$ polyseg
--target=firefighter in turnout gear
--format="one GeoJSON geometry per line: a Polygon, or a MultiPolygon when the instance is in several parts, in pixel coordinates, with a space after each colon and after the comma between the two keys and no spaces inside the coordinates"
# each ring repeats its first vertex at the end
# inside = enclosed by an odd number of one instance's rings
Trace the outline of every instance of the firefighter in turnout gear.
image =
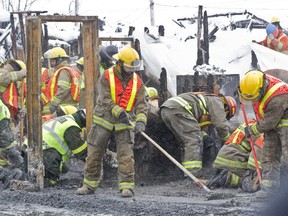
{"type": "Polygon", "coordinates": [[[42,145],[43,151],[43,161],[45,168],[45,186],[55,185],[59,178],[61,173],[67,173],[68,171],[67,163],[73,154],[77,159],[84,161],[87,155],[87,144],[81,136],[82,130],[86,125],[86,109],[82,109],[70,115],[66,115],[52,119],[43,124],[42,128],[43,132],[43,141],[42,145]]]}
{"type": "Polygon", "coordinates": [[[139,56],[136,50],[128,46],[119,50],[119,53],[114,56],[117,61],[114,66],[106,70],[99,80],[98,87],[99,94],[97,98],[97,102],[93,114],[93,123],[87,138],[88,144],[88,155],[86,161],[84,175],[83,186],[77,190],[77,194],[84,195],[93,193],[98,186],[100,181],[102,159],[107,147],[108,142],[111,136],[114,135],[117,148],[118,168],[118,186],[121,193],[122,197],[130,197],[134,195],[135,180],[134,159],[133,147],[134,145],[134,135],[144,131],[147,119],[147,101],[148,99],[145,87],[141,79],[135,72],[140,65],[139,56]],[[134,129],[130,121],[136,122],[134,129]]]}
{"type": "Polygon", "coordinates": [[[7,60],[3,67],[4,68],[0,68],[0,98],[3,102],[9,108],[11,116],[14,117],[18,114],[19,102],[19,93],[17,89],[17,81],[22,81],[26,76],[27,70],[26,72],[26,67],[25,63],[19,60],[16,60],[10,59],[8,60],[7,60]]]}
{"type": "Polygon", "coordinates": [[[171,98],[164,102],[160,108],[161,112],[161,116],[164,122],[181,144],[182,154],[181,158],[182,160],[182,165],[194,175],[197,177],[202,177],[202,165],[203,143],[203,139],[201,129],[208,125],[214,125],[220,138],[224,143],[230,135],[228,125],[228,120],[233,117],[236,111],[236,101],[231,97],[227,96],[227,97],[206,93],[187,92],[171,98]]]}
{"type": "Polygon", "coordinates": [[[257,118],[257,122],[245,127],[245,133],[247,137],[264,133],[264,145],[262,151],[262,156],[260,159],[262,166],[262,183],[261,190],[257,192],[259,197],[267,195],[267,192],[277,191],[280,186],[280,169],[283,174],[287,174],[288,168],[288,141],[287,136],[288,132],[288,128],[287,124],[288,120],[288,84],[277,78],[258,70],[251,70],[246,73],[240,81],[239,89],[239,93],[242,99],[246,100],[251,102],[257,118]]]}
{"type": "MultiPolygon", "coordinates": [[[[248,192],[254,192],[260,188],[259,182],[257,176],[253,155],[251,152],[251,148],[250,144],[249,139],[245,138],[245,130],[246,124],[244,123],[237,128],[228,139],[222,147],[218,153],[216,159],[213,164],[213,167],[217,169],[217,174],[208,181],[207,185],[210,189],[214,189],[220,187],[236,188],[241,187],[245,176],[245,183],[242,188],[248,192]],[[247,186],[251,185],[251,187],[247,186]]],[[[263,144],[263,133],[253,137],[255,149],[256,150],[257,160],[261,157],[263,144]]],[[[256,122],[253,118],[248,122],[250,126],[256,122]]],[[[261,170],[261,164],[259,160],[258,162],[261,170]]]]}
{"type": "Polygon", "coordinates": [[[62,106],[70,105],[74,106],[78,109],[80,97],[80,91],[79,80],[80,76],[79,72],[72,67],[68,64],[68,60],[69,56],[66,54],[65,50],[59,47],[54,47],[44,53],[44,57],[50,60],[51,67],[54,67],[55,72],[51,78],[48,83],[47,90],[47,95],[46,93],[47,98],[50,102],[49,109],[51,114],[56,110],[59,105],[64,105],[62,106]]]}
{"type": "Polygon", "coordinates": [[[266,31],[267,35],[263,41],[257,42],[253,40],[252,42],[255,42],[259,44],[269,48],[276,51],[280,52],[287,55],[288,53],[288,36],[281,30],[279,30],[277,26],[270,23],[266,26],[266,31]]]}
{"type": "Polygon", "coordinates": [[[5,189],[6,188],[10,185],[9,184],[12,179],[19,179],[23,177],[23,174],[21,170],[21,167],[23,163],[23,159],[19,150],[18,151],[17,143],[14,138],[14,135],[9,124],[10,122],[10,113],[8,108],[0,99],[0,182],[1,180],[4,184],[5,189]]]}

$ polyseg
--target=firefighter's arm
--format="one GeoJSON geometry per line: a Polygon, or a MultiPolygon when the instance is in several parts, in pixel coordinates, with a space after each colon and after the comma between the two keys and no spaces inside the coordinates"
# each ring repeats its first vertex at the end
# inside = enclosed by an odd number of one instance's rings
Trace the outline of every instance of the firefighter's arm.
{"type": "Polygon", "coordinates": [[[212,124],[214,125],[221,140],[225,142],[229,137],[230,135],[229,131],[228,122],[226,118],[226,114],[224,110],[223,104],[220,98],[216,97],[213,97],[213,100],[209,101],[209,106],[208,104],[209,110],[209,112],[211,119],[212,124]]]}
{"type": "Polygon", "coordinates": [[[87,143],[81,136],[82,130],[79,128],[74,126],[67,129],[64,134],[64,138],[69,148],[75,156],[76,158],[84,161],[87,155],[87,143]]]}

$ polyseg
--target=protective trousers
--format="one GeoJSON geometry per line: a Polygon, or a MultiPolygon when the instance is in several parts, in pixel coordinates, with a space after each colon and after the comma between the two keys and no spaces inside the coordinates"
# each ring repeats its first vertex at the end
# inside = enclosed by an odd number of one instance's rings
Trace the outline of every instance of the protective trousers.
{"type": "Polygon", "coordinates": [[[172,108],[172,109],[165,107],[161,107],[161,116],[163,120],[167,127],[171,130],[175,137],[179,140],[181,144],[182,156],[182,165],[192,173],[192,174],[197,175],[198,171],[203,168],[202,167],[203,141],[200,127],[198,122],[194,116],[189,113],[183,108],[172,108]]]}
{"type": "Polygon", "coordinates": [[[235,144],[230,144],[226,145],[226,143],[220,150],[217,155],[216,159],[213,164],[213,167],[221,170],[226,169],[230,171],[240,177],[242,177],[244,174],[247,168],[248,162],[248,160],[250,153],[249,151],[244,152],[239,145],[235,144]]]}
{"type": "Polygon", "coordinates": [[[283,174],[287,175],[288,171],[288,127],[281,127],[269,131],[265,133],[264,138],[264,143],[261,160],[263,170],[262,171],[263,177],[262,175],[262,180],[263,186],[269,188],[273,189],[277,189],[280,185],[280,165],[283,170],[283,174]],[[279,163],[281,159],[281,164],[279,163]]]}
{"type": "Polygon", "coordinates": [[[134,133],[130,130],[110,131],[97,124],[93,124],[87,138],[88,145],[88,149],[84,172],[84,179],[91,181],[100,181],[101,169],[102,160],[107,148],[108,142],[113,132],[114,133],[117,150],[118,168],[118,178],[119,190],[126,188],[134,190],[134,180],[135,176],[134,165],[134,154],[133,150],[134,142],[134,133]]]}

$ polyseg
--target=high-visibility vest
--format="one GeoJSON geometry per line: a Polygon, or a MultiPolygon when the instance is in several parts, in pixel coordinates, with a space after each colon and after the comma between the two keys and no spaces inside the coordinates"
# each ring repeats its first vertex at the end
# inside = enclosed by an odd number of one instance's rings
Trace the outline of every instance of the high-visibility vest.
{"type": "Polygon", "coordinates": [[[8,106],[12,116],[17,115],[18,111],[18,93],[17,88],[15,83],[10,83],[4,91],[3,94],[3,102],[8,106]]]}
{"type": "Polygon", "coordinates": [[[49,70],[46,68],[42,68],[41,73],[41,99],[43,103],[43,105],[47,104],[49,101],[46,95],[47,94],[46,90],[48,86],[49,78],[50,80],[49,74],[49,70]]]}
{"type": "MultiPolygon", "coordinates": [[[[231,136],[226,140],[225,144],[231,144],[229,143],[237,144],[241,144],[241,143],[245,136],[245,132],[244,130],[246,126],[246,123],[245,123],[241,125],[231,134],[231,136]]],[[[252,125],[253,124],[256,122],[254,119],[248,121],[248,125],[252,125]]]]}
{"type": "Polygon", "coordinates": [[[263,119],[265,112],[266,107],[268,103],[273,97],[283,94],[288,94],[288,84],[284,82],[281,81],[281,80],[267,74],[266,75],[266,79],[270,80],[269,81],[269,84],[266,91],[264,96],[263,99],[253,104],[253,108],[254,110],[258,121],[262,119],[263,119]]]}
{"type": "MultiPolygon", "coordinates": [[[[204,127],[212,124],[209,114],[207,106],[205,99],[202,94],[202,93],[195,92],[195,96],[197,97],[198,101],[198,103],[202,112],[202,115],[199,120],[199,124],[201,128],[205,128],[204,127]]],[[[182,106],[186,111],[192,115],[194,115],[192,106],[184,99],[178,96],[174,96],[176,97],[169,98],[168,100],[172,100],[176,102],[182,106]]],[[[204,92],[203,94],[205,94],[204,92]]]]}
{"type": "Polygon", "coordinates": [[[42,128],[43,136],[43,140],[47,144],[43,144],[42,148],[44,150],[49,148],[53,148],[57,150],[62,156],[62,161],[67,162],[70,158],[72,154],[77,154],[86,149],[87,148],[87,144],[86,142],[81,146],[75,150],[71,150],[66,142],[64,138],[64,134],[67,129],[73,126],[78,128],[81,129],[77,123],[75,121],[74,117],[71,115],[65,115],[46,122],[43,124],[42,128]]]}
{"type": "MultiPolygon", "coordinates": [[[[245,151],[251,151],[251,149],[250,144],[244,141],[243,140],[245,136],[245,129],[246,125],[245,123],[241,125],[231,134],[231,136],[226,140],[225,145],[232,144],[242,145],[239,147],[244,148],[245,151]]],[[[263,134],[259,137],[258,137],[254,143],[256,145],[261,148],[263,147],[264,139],[263,134]]],[[[252,125],[253,124],[257,122],[253,119],[248,121],[248,125],[252,125]]]]}
{"type": "Polygon", "coordinates": [[[81,75],[74,69],[70,66],[66,66],[58,69],[53,75],[49,81],[47,86],[46,95],[48,100],[50,101],[54,96],[57,93],[58,87],[57,88],[58,79],[60,72],[65,69],[65,70],[69,71],[71,78],[71,83],[70,92],[72,97],[74,101],[79,102],[80,100],[80,91],[79,80],[78,80],[81,75]]]}
{"type": "Polygon", "coordinates": [[[1,99],[0,101],[0,121],[4,119],[10,119],[10,112],[8,108],[2,101],[1,99]]]}
{"type": "Polygon", "coordinates": [[[111,96],[113,101],[119,106],[129,112],[133,109],[137,92],[142,85],[142,81],[140,77],[135,73],[133,73],[133,77],[128,83],[125,89],[124,89],[122,84],[119,78],[115,75],[116,71],[115,67],[111,67],[113,68],[110,68],[104,72],[105,77],[108,81],[110,88],[111,96]]]}

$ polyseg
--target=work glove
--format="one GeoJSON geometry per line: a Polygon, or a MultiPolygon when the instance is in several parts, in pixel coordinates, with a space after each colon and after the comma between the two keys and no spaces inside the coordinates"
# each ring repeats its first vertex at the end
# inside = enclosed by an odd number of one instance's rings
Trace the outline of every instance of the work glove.
{"type": "Polygon", "coordinates": [[[141,121],[137,121],[139,122],[136,122],[134,130],[135,134],[137,134],[141,132],[144,132],[145,130],[145,124],[141,121]]]}
{"type": "Polygon", "coordinates": [[[123,123],[124,124],[130,125],[130,123],[128,115],[126,111],[122,111],[119,116],[119,122],[123,123]]]}
{"type": "Polygon", "coordinates": [[[272,42],[275,38],[273,34],[269,34],[268,37],[272,42]]]}
{"type": "Polygon", "coordinates": [[[245,138],[250,138],[252,134],[251,127],[250,126],[246,126],[244,130],[245,132],[245,138]]]}

